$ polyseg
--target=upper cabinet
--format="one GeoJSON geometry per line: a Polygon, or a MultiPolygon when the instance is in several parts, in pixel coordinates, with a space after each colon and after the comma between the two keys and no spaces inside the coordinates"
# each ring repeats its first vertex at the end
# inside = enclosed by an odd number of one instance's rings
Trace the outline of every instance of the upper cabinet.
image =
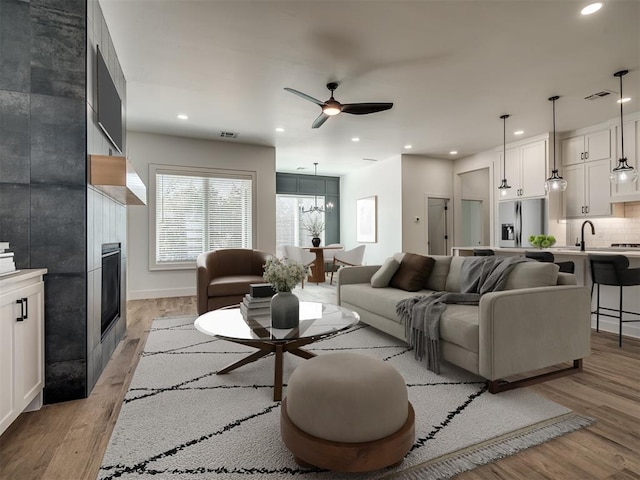
{"type": "MultiPolygon", "coordinates": [[[[627,163],[638,170],[640,163],[640,111],[626,118],[623,125],[624,129],[624,153],[627,159],[627,163]]],[[[640,180],[629,184],[612,185],[611,200],[615,202],[629,202],[640,201],[640,180]]],[[[619,122],[613,129],[615,134],[615,154],[611,165],[616,167],[618,158],[622,157],[621,143],[620,126],[619,122]]]]}
{"type": "Polygon", "coordinates": [[[562,166],[579,164],[588,161],[594,161],[610,159],[612,155],[611,140],[611,128],[607,128],[581,135],[573,136],[562,141],[562,166]]]}
{"type": "Polygon", "coordinates": [[[614,215],[610,199],[610,183],[609,178],[610,164],[609,160],[601,160],[565,167],[562,174],[567,181],[567,188],[564,195],[566,218],[602,216],[610,216],[614,215]]]}
{"type": "MultiPolygon", "coordinates": [[[[524,198],[544,196],[546,193],[544,187],[546,176],[547,154],[547,139],[542,139],[528,143],[524,143],[513,147],[506,150],[506,159],[505,166],[506,178],[511,188],[506,191],[506,195],[499,197],[498,200],[503,200],[524,198]]],[[[501,151],[499,157],[500,165],[502,165],[503,155],[501,151]]]]}

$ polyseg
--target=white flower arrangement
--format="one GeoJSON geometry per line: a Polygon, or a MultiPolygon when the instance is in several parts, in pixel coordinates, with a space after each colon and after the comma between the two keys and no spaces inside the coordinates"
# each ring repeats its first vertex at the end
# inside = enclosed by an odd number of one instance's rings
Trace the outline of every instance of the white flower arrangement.
{"type": "Polygon", "coordinates": [[[290,260],[280,260],[275,257],[270,257],[264,266],[264,271],[263,278],[266,282],[270,283],[277,292],[289,292],[308,275],[308,268],[298,262],[290,260]]]}
{"type": "Polygon", "coordinates": [[[309,232],[313,237],[319,237],[325,229],[325,225],[319,216],[315,215],[311,215],[309,219],[303,220],[302,224],[303,228],[309,232]]]}

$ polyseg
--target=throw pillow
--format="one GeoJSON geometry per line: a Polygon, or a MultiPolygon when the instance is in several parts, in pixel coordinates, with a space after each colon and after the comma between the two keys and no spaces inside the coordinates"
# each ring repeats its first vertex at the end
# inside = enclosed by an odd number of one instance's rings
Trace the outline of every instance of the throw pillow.
{"type": "Polygon", "coordinates": [[[398,269],[391,279],[389,283],[391,287],[402,289],[402,290],[414,292],[422,289],[434,266],[435,262],[433,258],[421,255],[409,253],[406,252],[398,269]]]}
{"type": "Polygon", "coordinates": [[[374,288],[383,288],[389,286],[389,282],[400,266],[400,264],[397,260],[390,256],[384,263],[374,274],[371,278],[371,286],[374,288]]]}
{"type": "Polygon", "coordinates": [[[558,277],[559,267],[553,263],[531,261],[517,264],[510,273],[505,286],[503,290],[552,286],[556,285],[558,277]]]}

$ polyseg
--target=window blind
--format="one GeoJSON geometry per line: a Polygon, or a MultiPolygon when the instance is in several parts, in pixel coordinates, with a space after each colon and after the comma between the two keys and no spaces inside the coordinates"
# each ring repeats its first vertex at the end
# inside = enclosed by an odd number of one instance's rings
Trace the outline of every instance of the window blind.
{"type": "Polygon", "coordinates": [[[253,179],[249,176],[195,174],[188,172],[156,171],[156,263],[195,261],[196,257],[202,252],[219,248],[252,248],[252,230],[253,220],[252,203],[253,179]]]}

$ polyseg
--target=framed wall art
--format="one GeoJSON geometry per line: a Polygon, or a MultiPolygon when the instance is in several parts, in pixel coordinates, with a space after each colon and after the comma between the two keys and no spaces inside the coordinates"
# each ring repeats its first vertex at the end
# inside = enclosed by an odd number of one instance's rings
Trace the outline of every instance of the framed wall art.
{"type": "Polygon", "coordinates": [[[372,196],[357,200],[356,225],[357,230],[356,241],[359,243],[377,243],[377,196],[372,196]]]}

